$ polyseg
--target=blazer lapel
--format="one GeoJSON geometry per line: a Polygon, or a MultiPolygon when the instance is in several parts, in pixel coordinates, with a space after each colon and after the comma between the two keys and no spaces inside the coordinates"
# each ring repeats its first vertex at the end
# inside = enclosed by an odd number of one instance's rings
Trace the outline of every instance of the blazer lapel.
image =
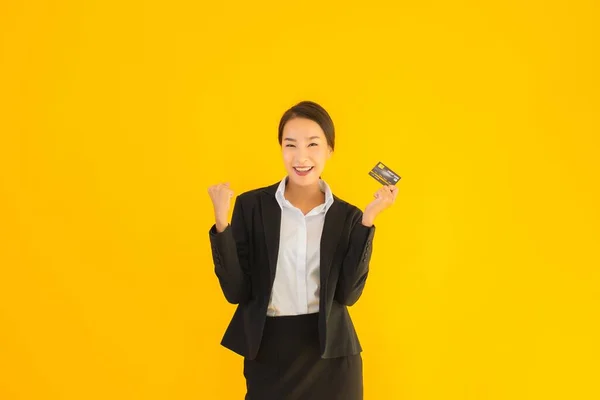
{"type": "Polygon", "coordinates": [[[270,274],[270,285],[274,281],[276,269],[279,248],[280,236],[281,208],[275,197],[275,193],[279,184],[279,182],[264,189],[267,193],[261,197],[261,203],[262,219],[268,255],[270,274]]]}
{"type": "Polygon", "coordinates": [[[337,248],[345,222],[344,212],[344,208],[339,200],[334,195],[334,200],[326,214],[320,242],[320,272],[321,292],[327,288],[327,282],[329,275],[335,252],[337,248]]]}

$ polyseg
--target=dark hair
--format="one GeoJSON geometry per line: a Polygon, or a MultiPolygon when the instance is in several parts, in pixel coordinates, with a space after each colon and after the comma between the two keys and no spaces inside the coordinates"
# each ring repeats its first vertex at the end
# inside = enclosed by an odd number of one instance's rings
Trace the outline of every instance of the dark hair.
{"type": "Polygon", "coordinates": [[[330,116],[324,108],[315,102],[309,101],[302,101],[289,109],[284,113],[280,121],[278,131],[278,136],[279,144],[282,145],[282,136],[285,124],[290,120],[296,118],[304,118],[309,119],[319,124],[324,133],[328,144],[332,150],[334,149],[335,139],[335,130],[333,122],[330,116]]]}

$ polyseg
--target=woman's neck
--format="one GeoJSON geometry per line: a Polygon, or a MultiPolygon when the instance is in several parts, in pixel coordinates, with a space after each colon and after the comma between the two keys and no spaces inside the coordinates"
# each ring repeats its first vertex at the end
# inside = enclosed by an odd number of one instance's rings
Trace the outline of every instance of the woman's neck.
{"type": "Polygon", "coordinates": [[[325,200],[325,194],[322,192],[318,180],[315,184],[308,186],[299,186],[294,184],[288,180],[285,189],[285,198],[293,204],[297,206],[299,205],[303,206],[309,204],[322,204],[325,200]]]}

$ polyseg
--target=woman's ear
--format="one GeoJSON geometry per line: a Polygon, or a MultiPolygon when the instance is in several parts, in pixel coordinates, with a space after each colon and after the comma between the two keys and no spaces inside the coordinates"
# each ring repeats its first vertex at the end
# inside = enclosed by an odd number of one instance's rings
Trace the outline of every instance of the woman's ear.
{"type": "Polygon", "coordinates": [[[328,147],[328,152],[327,159],[329,159],[333,154],[333,149],[332,151],[331,147],[328,147]]]}

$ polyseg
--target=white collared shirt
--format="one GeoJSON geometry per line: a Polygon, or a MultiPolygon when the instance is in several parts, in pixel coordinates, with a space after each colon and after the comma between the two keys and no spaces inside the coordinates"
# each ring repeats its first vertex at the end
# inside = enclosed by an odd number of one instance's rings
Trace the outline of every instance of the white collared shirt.
{"type": "Polygon", "coordinates": [[[288,177],[286,176],[281,182],[276,192],[276,198],[281,208],[280,240],[275,278],[267,311],[268,316],[296,315],[314,313],[319,312],[320,270],[320,242],[326,213],[333,202],[333,195],[326,182],[319,178],[319,184],[321,191],[325,193],[325,202],[317,206],[305,215],[285,198],[285,188],[288,177]]]}

